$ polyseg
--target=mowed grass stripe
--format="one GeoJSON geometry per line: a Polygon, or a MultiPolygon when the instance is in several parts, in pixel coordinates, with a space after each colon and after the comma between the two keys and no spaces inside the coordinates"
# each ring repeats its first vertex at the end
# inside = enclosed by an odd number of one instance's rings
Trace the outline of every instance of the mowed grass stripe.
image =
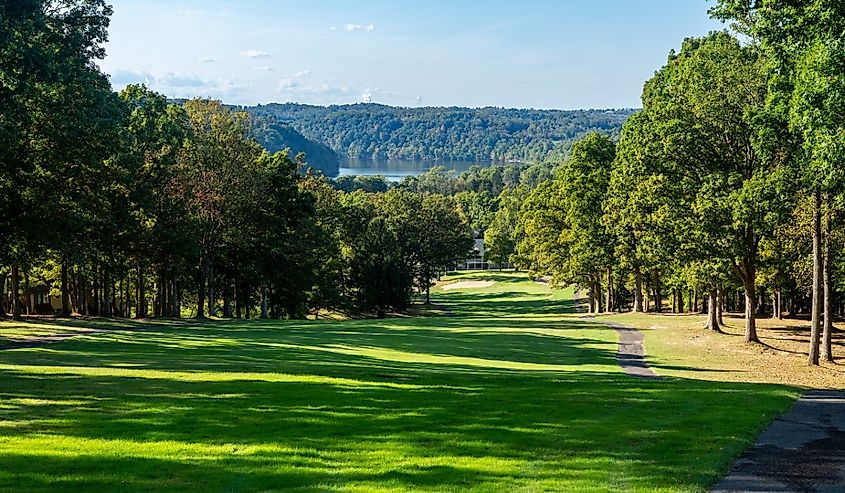
{"type": "Polygon", "coordinates": [[[624,376],[615,364],[616,333],[571,313],[571,292],[554,291],[516,273],[463,274],[452,279],[492,279],[496,283],[484,289],[433,291],[434,300],[453,308],[458,316],[342,321],[230,321],[201,324],[182,322],[141,332],[98,333],[47,347],[0,351],[0,491],[571,491],[704,492],[754,436],[797,395],[790,387],[672,377],[660,382],[645,382],[624,376]]]}

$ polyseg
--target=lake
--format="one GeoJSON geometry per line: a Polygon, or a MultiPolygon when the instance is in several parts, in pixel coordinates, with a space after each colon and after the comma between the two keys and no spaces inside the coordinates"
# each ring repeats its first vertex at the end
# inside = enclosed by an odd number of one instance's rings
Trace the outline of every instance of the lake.
{"type": "Polygon", "coordinates": [[[408,176],[417,176],[438,165],[454,170],[458,173],[468,170],[472,165],[489,166],[494,163],[489,162],[467,161],[416,161],[399,159],[377,160],[341,158],[338,176],[384,175],[390,181],[398,182],[408,176]]]}

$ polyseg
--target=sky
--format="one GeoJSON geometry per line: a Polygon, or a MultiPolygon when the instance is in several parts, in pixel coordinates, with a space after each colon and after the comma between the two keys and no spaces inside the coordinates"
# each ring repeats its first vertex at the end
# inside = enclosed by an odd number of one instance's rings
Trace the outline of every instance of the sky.
{"type": "Polygon", "coordinates": [[[115,0],[106,58],[99,63],[117,90],[130,83],[143,83],[171,97],[209,97],[233,104],[253,105],[275,102],[296,102],[320,105],[371,102],[402,106],[484,106],[563,109],[639,107],[642,84],[665,62],[669,49],[678,49],[685,36],[700,36],[725,26],[707,17],[712,0],[521,0],[517,1],[371,0],[115,0]]]}

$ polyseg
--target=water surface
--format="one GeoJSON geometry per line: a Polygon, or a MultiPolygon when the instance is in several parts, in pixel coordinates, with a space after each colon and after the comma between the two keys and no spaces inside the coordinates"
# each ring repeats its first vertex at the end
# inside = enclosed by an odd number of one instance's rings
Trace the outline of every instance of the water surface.
{"type": "Polygon", "coordinates": [[[472,165],[491,166],[492,162],[470,161],[418,161],[399,159],[377,160],[346,158],[341,158],[338,176],[362,176],[383,175],[390,181],[400,181],[408,176],[417,176],[424,173],[431,168],[438,165],[454,170],[458,173],[468,170],[472,165]]]}

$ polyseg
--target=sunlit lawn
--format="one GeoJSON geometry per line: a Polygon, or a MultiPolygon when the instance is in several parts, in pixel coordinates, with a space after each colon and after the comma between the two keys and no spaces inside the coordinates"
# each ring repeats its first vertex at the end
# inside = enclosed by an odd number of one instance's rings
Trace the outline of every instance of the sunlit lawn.
{"type": "MultiPolygon", "coordinates": [[[[497,280],[491,288],[434,292],[434,299],[453,309],[457,316],[346,321],[170,323],[138,331],[92,334],[44,347],[0,351],[0,489],[8,491],[332,491],[704,491],[764,426],[791,402],[797,391],[788,387],[686,378],[646,381],[626,377],[615,364],[616,332],[571,314],[570,292],[554,292],[517,274],[482,273],[460,277],[497,280]]],[[[0,330],[19,331],[29,326],[6,323],[0,330]]]]}

